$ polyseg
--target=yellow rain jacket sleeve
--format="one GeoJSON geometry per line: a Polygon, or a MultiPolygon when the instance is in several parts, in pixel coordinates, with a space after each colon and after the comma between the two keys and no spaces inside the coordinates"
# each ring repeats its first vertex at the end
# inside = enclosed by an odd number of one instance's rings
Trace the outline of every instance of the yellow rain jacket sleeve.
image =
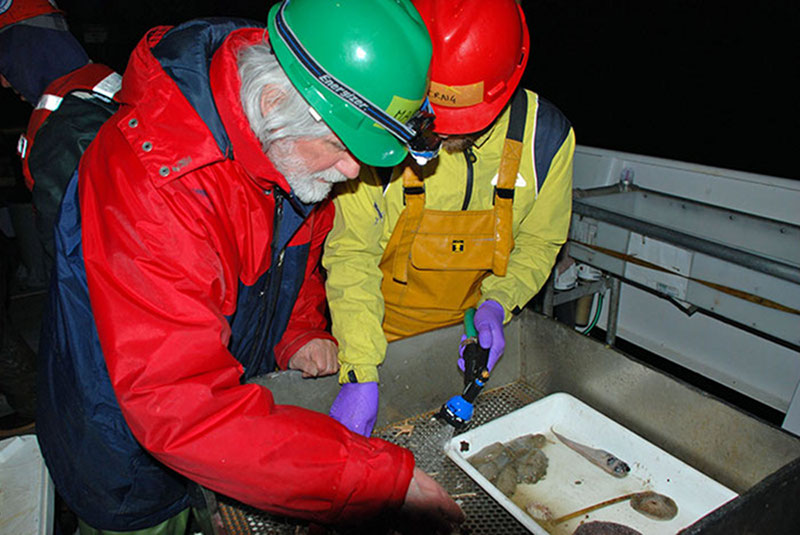
{"type": "Polygon", "coordinates": [[[387,344],[382,327],[384,301],[381,292],[382,273],[379,265],[389,234],[386,228],[386,206],[380,181],[373,168],[363,166],[359,179],[337,184],[334,199],[336,214],[333,227],[327,238],[323,258],[323,266],[327,271],[326,290],[331,316],[333,334],[339,343],[340,383],[378,381],[377,366],[383,362],[387,344]]]}
{"type": "MultiPolygon", "coordinates": [[[[384,302],[381,293],[382,274],[379,265],[392,231],[404,208],[400,168],[395,169],[386,187],[374,169],[363,167],[359,179],[337,185],[334,200],[336,211],[333,227],[327,239],[322,263],[327,271],[326,291],[332,318],[332,331],[339,343],[340,383],[378,381],[377,367],[384,361],[387,343],[383,331],[384,302]]],[[[481,302],[491,298],[504,306],[507,322],[515,309],[521,309],[540,289],[548,277],[559,249],[566,240],[571,216],[572,162],[575,143],[574,133],[568,121],[556,107],[528,90],[528,107],[522,157],[515,187],[512,226],[515,244],[510,256],[506,276],[500,277],[490,274],[481,284],[481,302]]],[[[449,153],[441,151],[439,157],[423,169],[427,208],[438,210],[462,210],[466,202],[468,210],[491,210],[498,168],[509,119],[507,108],[493,126],[468,153],[449,153]]]]}

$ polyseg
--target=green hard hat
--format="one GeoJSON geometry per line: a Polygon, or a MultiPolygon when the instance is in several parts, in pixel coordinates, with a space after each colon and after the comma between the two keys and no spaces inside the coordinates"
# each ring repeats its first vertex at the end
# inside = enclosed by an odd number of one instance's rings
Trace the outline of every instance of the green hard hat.
{"type": "Polygon", "coordinates": [[[405,125],[419,125],[415,121],[423,102],[427,103],[428,73],[432,50],[430,38],[423,21],[409,0],[284,0],[271,8],[268,17],[269,38],[278,60],[293,85],[356,158],[368,165],[393,166],[401,162],[408,152],[408,137],[423,127],[408,129],[405,125]]]}

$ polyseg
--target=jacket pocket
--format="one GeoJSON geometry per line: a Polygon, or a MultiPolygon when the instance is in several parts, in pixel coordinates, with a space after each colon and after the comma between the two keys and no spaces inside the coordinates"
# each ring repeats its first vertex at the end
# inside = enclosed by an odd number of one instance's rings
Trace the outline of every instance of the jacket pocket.
{"type": "Polygon", "coordinates": [[[477,271],[490,270],[492,266],[495,244],[493,229],[494,219],[492,210],[464,212],[433,211],[426,210],[424,214],[411,249],[411,264],[419,270],[477,271]]]}

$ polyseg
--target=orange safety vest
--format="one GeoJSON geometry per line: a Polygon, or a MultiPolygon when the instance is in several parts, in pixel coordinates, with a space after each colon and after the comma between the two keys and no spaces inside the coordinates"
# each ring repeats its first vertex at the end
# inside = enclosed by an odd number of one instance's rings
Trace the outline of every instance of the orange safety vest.
{"type": "Polygon", "coordinates": [[[382,288],[385,310],[383,325],[387,340],[391,341],[462,322],[465,311],[479,303],[481,281],[491,273],[501,277],[505,275],[510,253],[514,245],[512,233],[512,207],[515,183],[521,159],[527,106],[525,91],[518,91],[512,103],[511,116],[501,159],[494,199],[494,208],[490,210],[468,211],[429,210],[425,208],[425,186],[411,166],[406,167],[402,175],[405,207],[398,220],[380,262],[380,267],[383,273],[382,288]]]}
{"type": "Polygon", "coordinates": [[[46,14],[53,13],[63,13],[53,3],[46,0],[0,0],[0,28],[8,26],[27,19],[46,14]]]}
{"type": "Polygon", "coordinates": [[[93,92],[111,101],[121,85],[121,76],[109,67],[101,64],[90,63],[51,82],[45,90],[31,115],[25,132],[20,135],[17,146],[17,151],[21,159],[23,173],[26,185],[29,189],[33,189],[34,181],[29,165],[29,158],[36,135],[39,129],[53,112],[57,110],[66,95],[75,91],[93,92]]]}

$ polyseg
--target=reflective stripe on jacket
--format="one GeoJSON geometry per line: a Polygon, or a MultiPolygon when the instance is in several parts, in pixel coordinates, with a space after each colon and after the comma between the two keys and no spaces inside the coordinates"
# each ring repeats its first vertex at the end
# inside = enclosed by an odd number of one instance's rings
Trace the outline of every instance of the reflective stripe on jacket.
{"type": "MultiPolygon", "coordinates": [[[[118,91],[121,80],[121,76],[105,65],[90,63],[55,80],[47,87],[32,113],[25,131],[20,137],[18,144],[18,153],[22,161],[22,167],[26,185],[29,189],[33,189],[36,177],[37,167],[31,167],[31,158],[39,131],[45,129],[51,115],[59,110],[64,98],[70,93],[81,92],[81,99],[98,98],[109,104],[109,118],[117,104],[111,104],[114,94],[118,91]]],[[[75,139],[59,131],[57,137],[68,137],[60,151],[44,151],[52,157],[69,158],[71,163],[71,170],[64,179],[65,183],[76,167],[80,156],[88,144],[75,139]],[[71,150],[73,144],[77,150],[71,150]],[[67,151],[67,155],[60,154],[67,151]]],[[[99,129],[98,125],[92,130],[85,135],[91,140],[99,129]]]]}
{"type": "Polygon", "coordinates": [[[31,116],[25,133],[20,136],[18,149],[27,186],[32,189],[32,200],[36,213],[36,224],[47,257],[52,261],[55,255],[53,236],[56,218],[68,182],[77,168],[80,158],[103,124],[117,110],[118,104],[111,99],[119,88],[121,77],[107,66],[96,64],[87,64],[49,84],[31,116]]]}
{"type": "Polygon", "coordinates": [[[241,47],[264,42],[264,29],[249,21],[213,19],[151,30],[133,52],[119,93],[120,109],[102,128],[80,162],[79,175],[69,183],[56,233],[56,274],[42,337],[37,434],[51,476],[68,506],[94,528],[129,531],[155,525],[187,506],[187,478],[257,508],[327,523],[356,518],[402,502],[415,466],[412,453],[384,441],[354,434],[327,416],[293,406],[276,405],[269,390],[243,380],[285,365],[294,352],[313,338],[325,338],[324,293],[317,262],[334,214],[332,204],[304,205],[288,193],[291,188],[263,154],[240,105],[236,53],[241,47]]]}
{"type": "MultiPolygon", "coordinates": [[[[360,180],[341,184],[334,199],[336,211],[333,228],[326,243],[323,264],[328,273],[326,287],[332,319],[333,332],[339,343],[340,381],[349,383],[352,370],[359,382],[378,380],[377,367],[385,358],[386,340],[381,326],[384,310],[379,263],[403,208],[403,188],[398,176],[401,169],[396,169],[387,188],[374,169],[363,169],[360,180]]],[[[528,91],[528,109],[522,157],[514,194],[512,231],[515,243],[505,276],[490,275],[481,282],[481,300],[492,299],[503,305],[508,319],[511,312],[524,306],[538,291],[547,279],[558,251],[566,240],[571,213],[572,162],[575,140],[570,124],[560,111],[549,102],[528,91]]],[[[427,208],[438,210],[490,210],[509,118],[509,108],[505,109],[494,125],[470,150],[453,155],[441,150],[439,157],[423,168],[427,208]]]]}

